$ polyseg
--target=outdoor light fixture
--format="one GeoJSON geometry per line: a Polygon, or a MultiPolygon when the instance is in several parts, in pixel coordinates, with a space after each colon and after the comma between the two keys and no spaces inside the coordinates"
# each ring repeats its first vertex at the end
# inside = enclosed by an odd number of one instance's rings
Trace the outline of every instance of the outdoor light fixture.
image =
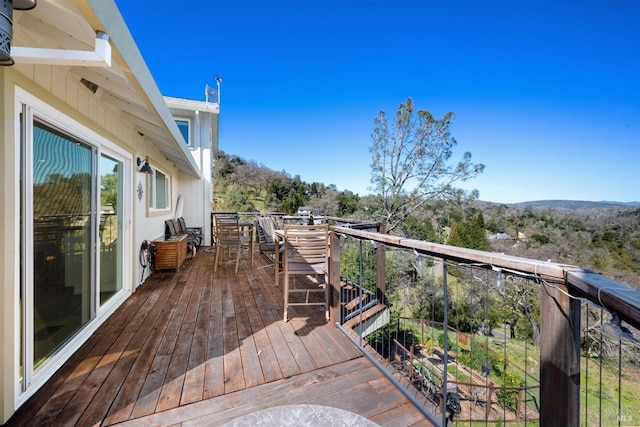
{"type": "Polygon", "coordinates": [[[34,8],[37,4],[36,0],[8,0],[0,3],[0,65],[5,66],[10,66],[14,64],[14,60],[11,56],[11,42],[13,34],[13,9],[20,10],[29,10],[34,8]]]}
{"type": "Polygon", "coordinates": [[[9,3],[13,3],[13,8],[19,10],[29,10],[35,8],[37,4],[37,0],[13,0],[13,2],[9,0],[9,3]]]}
{"type": "Polygon", "coordinates": [[[635,342],[640,342],[633,334],[629,329],[621,325],[621,320],[618,314],[612,311],[610,321],[602,325],[602,332],[612,338],[620,340],[624,339],[629,340],[635,342]]]}
{"type": "Polygon", "coordinates": [[[148,161],[144,159],[144,165],[142,159],[138,157],[137,159],[137,163],[138,167],[139,167],[138,172],[140,172],[148,174],[152,174],[153,172],[152,168],[150,166],[148,161]],[[142,167],[139,166],[143,165],[142,166],[142,167]]]}

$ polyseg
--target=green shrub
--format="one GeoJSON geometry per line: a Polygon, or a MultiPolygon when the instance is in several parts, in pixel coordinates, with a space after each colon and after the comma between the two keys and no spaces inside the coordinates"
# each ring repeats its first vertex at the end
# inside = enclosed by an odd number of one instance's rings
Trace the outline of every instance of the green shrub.
{"type": "Polygon", "coordinates": [[[548,244],[551,242],[549,238],[547,236],[538,234],[533,234],[531,237],[539,243],[545,245],[543,244],[548,244]]]}
{"type": "Polygon", "coordinates": [[[443,334],[442,332],[438,334],[438,343],[441,348],[446,351],[447,351],[451,350],[451,340],[449,336],[448,343],[449,344],[448,348],[445,348],[444,339],[444,332],[443,334]]]}
{"type": "Polygon", "coordinates": [[[517,373],[511,372],[505,372],[501,386],[508,389],[498,389],[496,392],[498,403],[501,407],[515,412],[517,408],[517,405],[519,389],[513,387],[521,387],[524,383],[522,376],[517,373]]]}

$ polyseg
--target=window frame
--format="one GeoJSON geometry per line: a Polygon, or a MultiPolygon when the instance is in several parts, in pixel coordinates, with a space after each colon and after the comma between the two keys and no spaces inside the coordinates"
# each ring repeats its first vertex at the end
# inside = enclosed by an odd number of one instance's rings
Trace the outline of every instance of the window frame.
{"type": "Polygon", "coordinates": [[[162,169],[156,167],[152,167],[153,173],[147,175],[147,207],[149,214],[164,213],[172,211],[172,176],[162,169]],[[158,199],[157,195],[158,185],[157,186],[158,178],[158,173],[164,177],[164,185],[165,191],[164,198],[166,202],[166,206],[162,207],[157,206],[158,199]]]}
{"type": "Polygon", "coordinates": [[[193,126],[192,119],[187,117],[174,117],[174,120],[181,134],[185,140],[187,147],[193,147],[193,131],[192,133],[193,126]],[[185,135],[184,128],[179,124],[186,123],[186,138],[185,135]]]}

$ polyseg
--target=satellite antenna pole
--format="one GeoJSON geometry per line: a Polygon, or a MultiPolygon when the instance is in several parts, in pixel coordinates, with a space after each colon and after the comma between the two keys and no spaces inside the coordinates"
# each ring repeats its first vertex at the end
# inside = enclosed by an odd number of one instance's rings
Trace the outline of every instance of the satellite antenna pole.
{"type": "Polygon", "coordinates": [[[220,88],[222,80],[222,78],[217,75],[214,77],[214,81],[215,79],[217,85],[217,89],[218,105],[220,105],[221,95],[220,88]]]}

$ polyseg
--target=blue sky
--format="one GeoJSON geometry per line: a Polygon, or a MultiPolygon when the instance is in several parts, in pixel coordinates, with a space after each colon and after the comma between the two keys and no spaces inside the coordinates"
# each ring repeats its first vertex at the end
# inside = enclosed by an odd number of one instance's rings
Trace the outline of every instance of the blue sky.
{"type": "Polygon", "coordinates": [[[370,185],[371,141],[375,118],[382,109],[392,118],[399,104],[411,96],[417,109],[426,109],[439,117],[451,110],[457,115],[450,130],[457,141],[454,160],[469,150],[474,162],[486,164],[485,173],[463,185],[464,189],[478,189],[482,200],[507,203],[547,199],[640,201],[640,2],[636,0],[480,1],[375,0],[271,1],[193,1],[183,4],[158,0],[116,1],[122,14],[163,95],[204,100],[204,84],[215,85],[214,76],[221,76],[220,149],[311,182],[320,182],[365,195],[370,185]]]}

